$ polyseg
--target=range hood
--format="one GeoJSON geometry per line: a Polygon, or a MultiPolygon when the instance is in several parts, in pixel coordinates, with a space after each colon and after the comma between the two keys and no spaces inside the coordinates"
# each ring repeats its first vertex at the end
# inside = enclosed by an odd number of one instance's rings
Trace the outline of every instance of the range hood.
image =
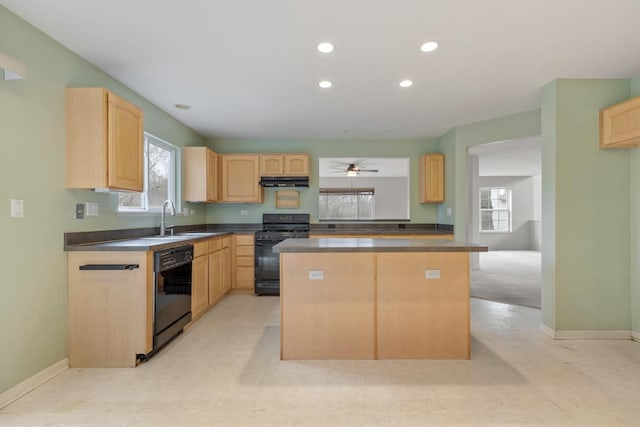
{"type": "Polygon", "coordinates": [[[259,184],[264,187],[309,187],[309,176],[262,176],[259,184]]]}

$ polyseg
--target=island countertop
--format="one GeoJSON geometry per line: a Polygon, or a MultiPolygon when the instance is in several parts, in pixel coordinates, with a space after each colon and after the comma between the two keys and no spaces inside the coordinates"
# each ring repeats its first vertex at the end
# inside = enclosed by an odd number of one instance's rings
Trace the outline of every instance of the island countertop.
{"type": "Polygon", "coordinates": [[[487,252],[489,247],[477,244],[440,239],[400,238],[296,238],[284,240],[273,247],[273,252],[278,253],[321,253],[344,252],[487,252]]]}

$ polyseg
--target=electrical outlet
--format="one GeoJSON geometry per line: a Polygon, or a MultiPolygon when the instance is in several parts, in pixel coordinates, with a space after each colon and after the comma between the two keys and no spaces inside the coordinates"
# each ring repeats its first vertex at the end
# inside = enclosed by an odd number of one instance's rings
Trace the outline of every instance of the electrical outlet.
{"type": "Polygon", "coordinates": [[[87,202],[86,205],[86,216],[98,216],[98,206],[99,206],[97,202],[87,202]]]}
{"type": "Polygon", "coordinates": [[[440,279],[440,270],[438,269],[426,269],[425,272],[425,278],[429,280],[440,279]]]}
{"type": "Polygon", "coordinates": [[[452,208],[446,208],[446,215],[449,217],[453,216],[452,215],[452,208]]]}
{"type": "Polygon", "coordinates": [[[240,215],[246,216],[247,214],[248,216],[248,210],[244,210],[244,209],[240,211],[240,215]]]}
{"type": "Polygon", "coordinates": [[[185,207],[183,209],[182,215],[183,213],[183,216],[188,216],[189,214],[189,208],[185,207]]]}
{"type": "Polygon", "coordinates": [[[24,201],[21,199],[11,199],[11,217],[16,218],[20,218],[24,217],[24,201]]]}
{"type": "Polygon", "coordinates": [[[309,280],[322,280],[324,279],[324,275],[322,270],[310,270],[309,273],[309,280]]]}

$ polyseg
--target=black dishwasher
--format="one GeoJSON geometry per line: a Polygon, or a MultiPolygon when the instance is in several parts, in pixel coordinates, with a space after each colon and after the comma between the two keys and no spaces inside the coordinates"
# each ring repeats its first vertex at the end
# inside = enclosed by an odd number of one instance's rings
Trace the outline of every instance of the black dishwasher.
{"type": "Polygon", "coordinates": [[[191,319],[192,270],[193,250],[192,244],[154,252],[154,288],[155,292],[154,303],[154,326],[153,351],[144,358],[148,358],[169,342],[173,338],[182,332],[183,328],[191,319]]]}

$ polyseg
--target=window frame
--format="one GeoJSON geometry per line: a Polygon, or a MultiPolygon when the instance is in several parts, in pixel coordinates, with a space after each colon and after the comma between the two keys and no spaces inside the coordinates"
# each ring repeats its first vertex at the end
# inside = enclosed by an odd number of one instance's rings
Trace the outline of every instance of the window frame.
{"type": "Polygon", "coordinates": [[[144,187],[142,193],[142,207],[124,207],[119,204],[119,195],[116,200],[118,214],[131,215],[157,214],[161,212],[161,207],[149,207],[149,145],[153,145],[161,148],[169,152],[169,169],[168,198],[173,201],[177,212],[181,212],[182,208],[181,203],[181,198],[179,193],[181,172],[180,168],[181,162],[181,151],[179,147],[164,140],[150,133],[145,131],[144,134],[143,157],[144,161],[143,168],[144,187]]]}
{"type": "Polygon", "coordinates": [[[350,195],[357,196],[371,196],[370,210],[371,210],[372,217],[366,218],[360,218],[360,205],[356,200],[356,217],[321,217],[321,207],[319,202],[318,212],[319,220],[324,221],[372,221],[375,217],[375,188],[371,187],[365,188],[319,188],[319,196],[325,195],[326,196],[350,195]]]}
{"type": "Polygon", "coordinates": [[[512,233],[512,220],[513,216],[512,201],[512,190],[510,187],[498,186],[493,186],[489,187],[479,187],[479,213],[478,217],[479,231],[480,233],[501,234],[505,234],[512,233]],[[493,190],[506,190],[507,198],[507,208],[482,208],[482,191],[491,191],[493,190]],[[489,230],[483,229],[483,224],[482,220],[483,212],[507,212],[507,230],[489,230]]]}

